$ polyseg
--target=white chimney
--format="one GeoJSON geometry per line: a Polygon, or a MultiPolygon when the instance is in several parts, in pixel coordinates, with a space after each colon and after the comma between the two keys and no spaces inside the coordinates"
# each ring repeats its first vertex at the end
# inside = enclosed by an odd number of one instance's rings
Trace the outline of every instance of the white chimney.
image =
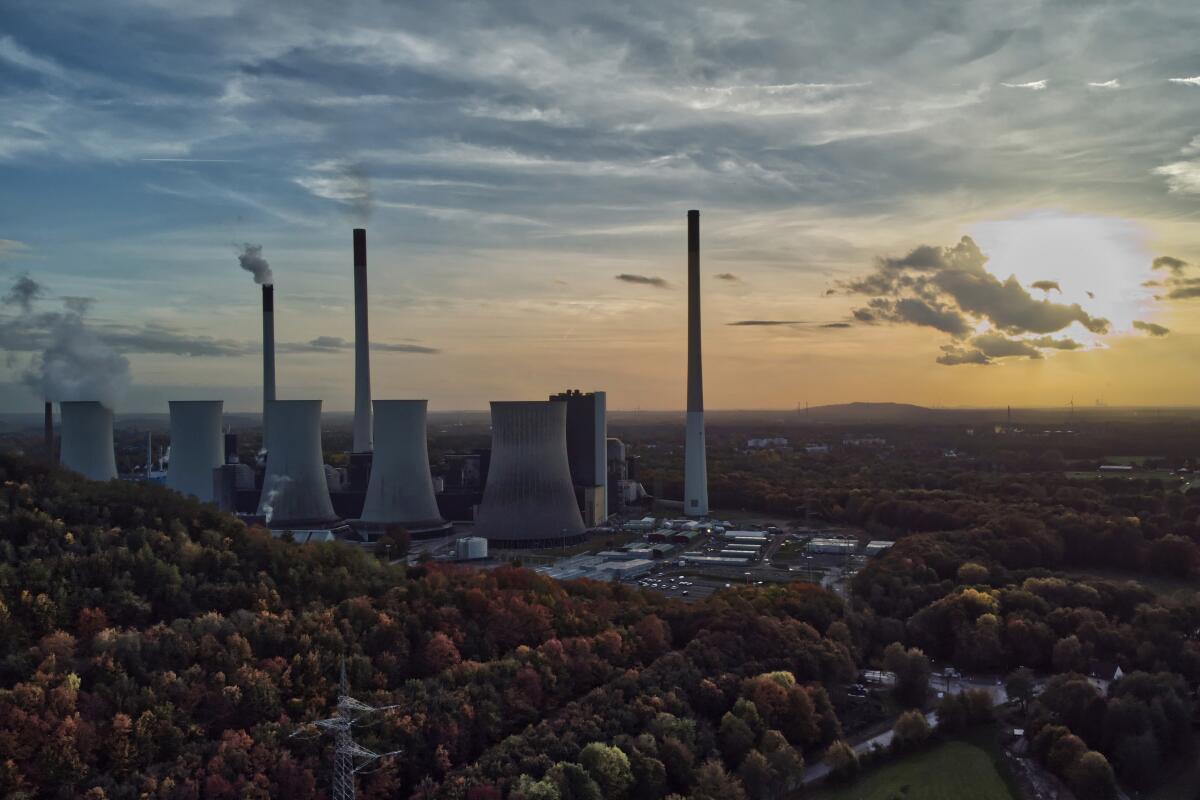
{"type": "Polygon", "coordinates": [[[268,430],[266,467],[258,511],[273,526],[289,526],[318,525],[337,521],[325,477],[321,439],[321,400],[278,400],[267,404],[270,423],[268,430]]]}
{"type": "Polygon", "coordinates": [[[366,229],[356,228],[353,232],[353,266],[355,313],[355,409],[353,429],[353,453],[366,453],[372,450],[372,438],[369,339],[366,237],[366,229]]]}
{"type": "Polygon", "coordinates": [[[426,422],[427,400],[376,400],[374,404],[374,458],[360,521],[374,525],[400,524],[412,531],[438,529],[446,526],[437,506],[428,457],[426,422]]]}
{"type": "Polygon", "coordinates": [[[60,403],[60,440],[62,465],[91,480],[106,481],[117,477],[114,448],[112,411],[97,401],[65,401],[60,403]]]}
{"type": "Polygon", "coordinates": [[[171,448],[166,483],[168,487],[186,495],[190,495],[205,503],[213,500],[213,470],[223,465],[224,445],[221,425],[223,401],[170,401],[171,448]]]}

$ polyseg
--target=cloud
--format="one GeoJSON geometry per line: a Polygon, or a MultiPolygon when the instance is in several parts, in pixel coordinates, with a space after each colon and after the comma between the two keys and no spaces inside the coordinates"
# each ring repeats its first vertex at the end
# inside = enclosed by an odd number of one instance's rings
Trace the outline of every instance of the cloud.
{"type": "Polygon", "coordinates": [[[1169,334],[1169,329],[1161,325],[1138,320],[1135,320],[1132,324],[1135,329],[1143,331],[1154,337],[1163,337],[1169,334]]]}
{"type": "Polygon", "coordinates": [[[1046,79],[1042,79],[1021,83],[1006,83],[1002,82],[1001,85],[1008,88],[1029,90],[1032,91],[1041,91],[1047,88],[1048,82],[1046,79]]]}
{"type": "Polygon", "coordinates": [[[978,349],[968,349],[953,345],[942,345],[942,354],[936,358],[936,363],[948,366],[971,365],[988,365],[992,363],[988,356],[978,349]]]}
{"type": "Polygon", "coordinates": [[[4,305],[16,305],[22,312],[27,314],[31,311],[33,303],[44,293],[44,288],[26,273],[19,276],[10,289],[0,300],[4,305]]]}
{"type": "Polygon", "coordinates": [[[1167,82],[1190,86],[1196,86],[1200,87],[1200,76],[1194,76],[1192,77],[1183,77],[1169,78],[1167,82]]]}
{"type": "Polygon", "coordinates": [[[1188,267],[1188,263],[1176,257],[1164,255],[1154,258],[1152,265],[1152,269],[1157,270],[1164,269],[1176,274],[1180,274],[1188,267]]]}
{"type": "Polygon", "coordinates": [[[67,71],[53,61],[34,54],[22,46],[10,36],[0,36],[0,60],[22,69],[60,80],[68,79],[67,71]]]}
{"type": "Polygon", "coordinates": [[[627,283],[653,286],[659,288],[670,288],[670,283],[661,277],[653,276],[646,276],[638,274],[622,273],[615,276],[616,279],[627,283]]]}
{"type": "Polygon", "coordinates": [[[1156,257],[1152,263],[1152,270],[1164,270],[1168,272],[1167,276],[1161,281],[1147,281],[1142,285],[1168,288],[1166,295],[1159,295],[1155,298],[1161,300],[1166,299],[1170,300],[1189,299],[1200,297],[1200,275],[1189,275],[1192,265],[1176,257],[1163,255],[1156,257]]]}
{"type": "MultiPolygon", "coordinates": [[[[353,349],[354,343],[344,338],[335,336],[319,336],[306,342],[293,342],[280,344],[277,348],[280,352],[293,353],[331,353],[342,352],[353,349]]],[[[431,355],[440,353],[440,349],[415,344],[371,342],[371,349],[376,351],[431,355]]]]}
{"type": "Polygon", "coordinates": [[[190,357],[238,357],[257,352],[258,346],[235,341],[204,336],[189,336],[168,327],[151,323],[147,323],[139,327],[109,326],[100,327],[98,334],[101,339],[122,353],[147,353],[166,354],[190,357]]]}
{"type": "Polygon", "coordinates": [[[752,319],[750,320],[742,320],[728,323],[729,326],[743,326],[747,327],[770,326],[784,326],[789,325],[802,324],[802,321],[796,320],[772,320],[752,319]]]}
{"type": "MultiPolygon", "coordinates": [[[[855,320],[869,324],[888,323],[926,327],[946,333],[957,342],[943,346],[938,362],[947,365],[991,363],[995,359],[1018,357],[1041,359],[1045,350],[1072,350],[1084,347],[1078,340],[1049,336],[1077,323],[1094,334],[1108,333],[1109,321],[1086,312],[1079,304],[1054,303],[1047,299],[1035,299],[1012,275],[1003,281],[987,270],[988,259],[971,237],[965,236],[954,246],[919,245],[903,256],[878,258],[873,272],[834,284],[838,293],[868,296],[866,306],[851,310],[855,320]]],[[[1057,281],[1042,280],[1031,283],[1031,288],[1047,293],[1062,290],[1057,281]]]]}
{"type": "Polygon", "coordinates": [[[821,328],[838,329],[848,328],[852,327],[852,324],[848,322],[831,322],[829,323],[825,323],[820,326],[821,328]]]}
{"type": "Polygon", "coordinates": [[[28,251],[28,246],[22,242],[16,240],[6,239],[0,239],[0,260],[12,257],[28,251]]]}
{"type": "Polygon", "coordinates": [[[741,278],[733,273],[725,272],[716,274],[714,277],[718,280],[729,282],[741,282],[741,278]]]}
{"type": "Polygon", "coordinates": [[[1116,89],[1121,87],[1120,79],[1113,79],[1101,82],[1088,82],[1087,86],[1094,88],[1107,89],[1116,89]]]}
{"type": "Polygon", "coordinates": [[[296,178],[294,182],[316,196],[341,203],[347,206],[356,222],[364,225],[369,221],[375,206],[375,197],[370,176],[365,165],[361,162],[337,160],[322,162],[312,168],[318,174],[296,178]]]}
{"type": "Polygon", "coordinates": [[[1200,194],[1200,160],[1192,160],[1175,162],[1154,168],[1151,172],[1166,179],[1169,192],[1180,194],[1200,194]]]}

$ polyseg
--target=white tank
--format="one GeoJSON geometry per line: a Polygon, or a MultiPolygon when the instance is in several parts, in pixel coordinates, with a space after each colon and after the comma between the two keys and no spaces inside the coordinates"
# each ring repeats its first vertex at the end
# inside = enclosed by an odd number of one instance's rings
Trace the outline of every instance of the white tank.
{"type": "Polygon", "coordinates": [[[106,481],[117,477],[114,448],[112,411],[97,401],[65,401],[60,403],[61,429],[60,435],[61,447],[60,462],[66,467],[91,480],[106,481]]]}
{"type": "Polygon", "coordinates": [[[377,400],[373,402],[374,416],[374,455],[361,518],[362,522],[374,525],[400,524],[413,532],[445,527],[446,523],[439,514],[428,459],[426,422],[427,400],[377,400]]]}
{"type": "Polygon", "coordinates": [[[566,442],[566,403],[557,401],[526,401],[522,402],[491,402],[492,454],[483,500],[475,526],[476,533],[488,539],[493,547],[547,547],[580,540],[586,533],[571,481],[566,442]]]}
{"type": "Polygon", "coordinates": [[[321,400],[277,400],[268,403],[267,410],[270,421],[268,429],[267,458],[258,512],[273,527],[315,525],[336,522],[337,517],[333,509],[325,474],[321,441],[321,400]]]}
{"type": "Polygon", "coordinates": [[[222,426],[223,401],[170,401],[171,454],[166,481],[167,486],[185,495],[190,495],[205,503],[214,500],[214,486],[213,471],[222,465],[224,453],[222,426]]]}

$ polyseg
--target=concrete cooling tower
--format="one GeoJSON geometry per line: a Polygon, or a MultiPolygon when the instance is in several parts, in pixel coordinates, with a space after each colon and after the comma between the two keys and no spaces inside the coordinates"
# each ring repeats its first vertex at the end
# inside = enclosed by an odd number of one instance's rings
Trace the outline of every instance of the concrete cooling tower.
{"type": "Polygon", "coordinates": [[[171,455],[166,481],[166,486],[183,494],[192,496],[203,502],[211,502],[214,497],[214,470],[222,465],[224,458],[224,437],[221,429],[223,401],[170,401],[171,455]]]}
{"type": "Polygon", "coordinates": [[[61,443],[60,464],[91,480],[106,481],[117,477],[114,448],[112,411],[97,401],[68,401],[60,403],[61,427],[60,439],[61,443]]]}
{"type": "Polygon", "coordinates": [[[287,400],[270,402],[267,409],[270,420],[267,445],[267,459],[258,511],[272,528],[297,528],[325,526],[338,520],[333,508],[325,476],[321,440],[321,400],[287,400]]]}
{"type": "Polygon", "coordinates": [[[491,402],[492,446],[490,470],[475,528],[477,535],[487,538],[493,547],[507,548],[556,546],[581,540],[586,532],[574,495],[567,454],[566,431],[566,403],[553,401],[491,402]]]}
{"type": "Polygon", "coordinates": [[[426,421],[427,400],[377,400],[373,402],[374,416],[373,436],[374,457],[360,521],[366,527],[403,526],[412,533],[445,529],[448,525],[439,514],[428,459],[426,421]]]}

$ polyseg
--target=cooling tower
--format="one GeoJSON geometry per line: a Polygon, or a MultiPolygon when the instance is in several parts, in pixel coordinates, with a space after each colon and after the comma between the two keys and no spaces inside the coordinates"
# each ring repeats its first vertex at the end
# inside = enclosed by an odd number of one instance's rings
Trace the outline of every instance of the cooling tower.
{"type": "Polygon", "coordinates": [[[267,446],[268,433],[267,429],[268,419],[268,406],[276,400],[275,358],[273,310],[273,284],[264,284],[262,288],[263,318],[263,447],[267,446]]]}
{"type": "Polygon", "coordinates": [[[224,463],[224,440],[221,428],[223,401],[170,401],[171,455],[166,480],[166,486],[185,495],[190,495],[205,503],[214,500],[213,471],[224,463]]]}
{"type": "Polygon", "coordinates": [[[400,525],[413,532],[441,529],[448,525],[439,514],[428,459],[426,421],[427,400],[376,400],[374,404],[374,457],[360,521],[370,526],[400,525]]]}
{"type": "Polygon", "coordinates": [[[270,420],[267,444],[267,459],[258,511],[272,528],[322,526],[337,521],[326,481],[321,443],[321,400],[288,400],[269,402],[267,409],[270,420]]]}
{"type": "Polygon", "coordinates": [[[97,401],[65,401],[60,403],[60,460],[62,465],[92,480],[106,481],[117,477],[114,449],[112,411],[97,401]]]}
{"type": "Polygon", "coordinates": [[[688,352],[687,375],[687,406],[685,452],[685,484],[684,511],[687,516],[704,516],[708,514],[708,486],[707,482],[701,344],[701,323],[699,249],[699,210],[689,210],[688,215],[688,352]]]}
{"type": "Polygon", "coordinates": [[[355,317],[355,410],[353,428],[353,453],[363,453],[372,451],[372,435],[368,311],[366,229],[356,228],[353,232],[353,262],[355,317]]]}
{"type": "Polygon", "coordinates": [[[561,401],[491,402],[492,451],[489,475],[475,528],[478,535],[485,537],[496,547],[548,547],[580,540],[586,532],[574,495],[567,454],[566,433],[566,404],[561,401]]]}

